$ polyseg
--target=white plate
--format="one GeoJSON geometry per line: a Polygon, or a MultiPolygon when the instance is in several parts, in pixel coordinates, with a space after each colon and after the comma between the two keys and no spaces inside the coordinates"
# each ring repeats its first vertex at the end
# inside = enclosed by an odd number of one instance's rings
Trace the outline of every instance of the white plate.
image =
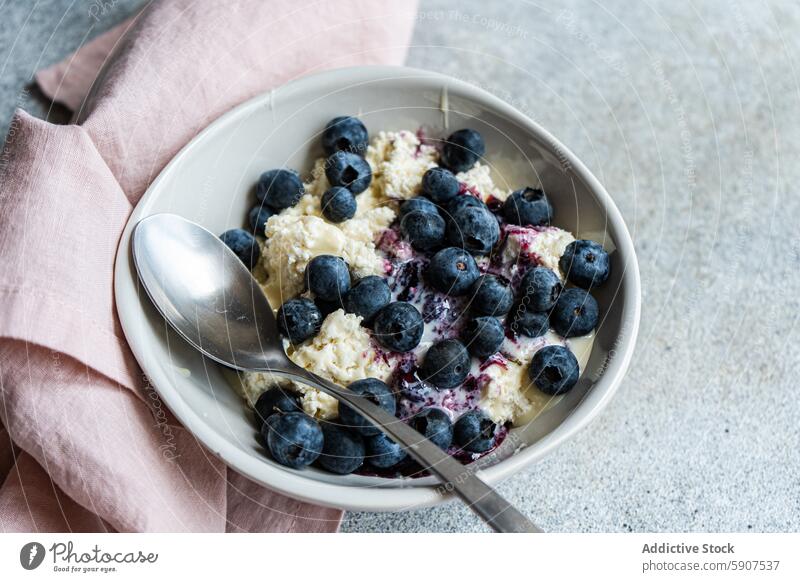
{"type": "Polygon", "coordinates": [[[327,121],[336,115],[359,115],[372,135],[381,130],[415,129],[422,126],[442,135],[467,126],[480,131],[486,140],[487,158],[501,187],[515,188],[541,181],[554,204],[556,225],[589,238],[605,237],[604,245],[612,251],[612,278],[594,294],[602,307],[602,319],[583,378],[584,382],[528,426],[512,430],[511,436],[489,459],[480,473],[492,485],[540,459],[587,424],[607,404],[623,377],[634,348],[640,313],[640,280],[632,241],[616,206],[600,184],[573,154],[533,121],[489,93],[462,82],[432,72],[396,67],[360,67],[331,71],[306,77],[253,99],[219,118],[188,144],[157,177],[134,210],[121,238],[115,269],[116,302],[124,333],[139,363],[161,397],[180,422],[210,450],[237,471],[270,488],[302,500],[353,510],[394,511],[438,504],[450,498],[438,492],[431,478],[413,480],[333,475],[314,469],[292,471],[272,462],[257,443],[254,426],[241,398],[231,389],[220,367],[200,356],[165,325],[138,284],[130,254],[130,233],[137,221],[159,212],[176,213],[219,233],[244,224],[246,213],[254,202],[253,187],[262,170],[284,166],[307,173],[320,153],[319,134],[327,121]]]}

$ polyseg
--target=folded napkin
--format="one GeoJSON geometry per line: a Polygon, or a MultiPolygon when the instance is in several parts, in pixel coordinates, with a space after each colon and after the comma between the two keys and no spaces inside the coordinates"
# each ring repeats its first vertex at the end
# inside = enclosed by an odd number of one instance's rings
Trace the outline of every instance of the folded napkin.
{"type": "Polygon", "coordinates": [[[0,395],[0,531],[336,531],[342,512],[300,502],[265,489],[236,474],[206,450],[166,410],[142,374],[126,344],[115,312],[112,277],[116,245],[133,206],[164,165],[203,127],[236,104],[290,80],[319,70],[361,64],[402,64],[412,31],[416,2],[360,0],[162,0],[149,3],[137,16],[88,44],[65,61],[36,75],[45,94],[76,110],[78,123],[59,127],[16,111],[0,159],[0,395]]]}

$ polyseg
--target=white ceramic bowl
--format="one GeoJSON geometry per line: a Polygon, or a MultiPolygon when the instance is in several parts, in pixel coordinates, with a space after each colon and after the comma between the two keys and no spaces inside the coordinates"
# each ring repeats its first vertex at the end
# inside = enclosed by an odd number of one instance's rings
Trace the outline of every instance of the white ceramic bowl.
{"type": "Polygon", "coordinates": [[[140,365],[175,416],[210,450],[237,471],[266,486],[299,499],[352,510],[394,511],[442,503],[449,498],[438,493],[432,478],[405,480],[358,476],[337,476],[314,469],[291,471],[271,461],[256,442],[254,425],[242,399],[232,390],[220,367],[200,356],[166,326],[138,284],[130,254],[130,237],[133,226],[145,216],[161,212],[174,212],[217,232],[240,226],[253,202],[253,187],[262,170],[284,166],[308,172],[314,159],[320,156],[319,133],[330,118],[342,114],[359,115],[372,134],[380,130],[415,129],[422,126],[444,135],[463,126],[479,130],[486,140],[487,159],[500,186],[513,189],[541,181],[555,207],[555,224],[577,235],[603,241],[612,258],[611,280],[594,293],[603,311],[591,356],[578,386],[528,426],[515,429],[505,443],[482,463],[482,476],[493,485],[546,455],[593,419],[608,402],[623,378],[634,348],[640,317],[640,280],[632,241],[615,204],[599,182],[568,149],[530,119],[494,96],[469,84],[428,71],[389,67],[357,67],[308,76],[243,104],[216,120],[181,151],[152,184],[132,214],[121,239],[115,270],[116,302],[124,332],[140,365]]]}

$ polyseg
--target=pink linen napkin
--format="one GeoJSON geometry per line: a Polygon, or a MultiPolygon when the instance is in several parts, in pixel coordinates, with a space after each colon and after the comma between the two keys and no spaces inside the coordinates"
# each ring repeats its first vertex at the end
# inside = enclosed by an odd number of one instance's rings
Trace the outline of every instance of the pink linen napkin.
{"type": "Polygon", "coordinates": [[[148,385],[125,342],[115,312],[112,284],[114,257],[119,237],[132,207],[168,160],[204,126],[237,103],[300,76],[324,69],[361,64],[402,64],[411,35],[417,2],[361,0],[241,0],[222,3],[209,0],[160,0],[150,3],[139,15],[81,48],[75,55],[36,76],[45,94],[77,111],[79,124],[57,127],[18,111],[13,118],[0,161],[0,399],[0,531],[336,531],[342,512],[299,502],[256,485],[224,466],[175,421],[148,385]]]}

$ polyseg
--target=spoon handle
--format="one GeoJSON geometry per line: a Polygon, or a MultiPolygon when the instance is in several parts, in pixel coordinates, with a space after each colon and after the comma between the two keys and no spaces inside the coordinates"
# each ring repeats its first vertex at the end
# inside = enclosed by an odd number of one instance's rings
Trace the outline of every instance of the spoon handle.
{"type": "Polygon", "coordinates": [[[476,470],[461,464],[415,430],[368,400],[298,366],[294,369],[270,369],[271,372],[314,387],[337,398],[357,411],[406,449],[411,456],[439,478],[443,484],[436,491],[442,495],[452,492],[459,496],[467,506],[495,531],[503,533],[538,533],[542,531],[498,493],[476,475],[476,470]]]}

